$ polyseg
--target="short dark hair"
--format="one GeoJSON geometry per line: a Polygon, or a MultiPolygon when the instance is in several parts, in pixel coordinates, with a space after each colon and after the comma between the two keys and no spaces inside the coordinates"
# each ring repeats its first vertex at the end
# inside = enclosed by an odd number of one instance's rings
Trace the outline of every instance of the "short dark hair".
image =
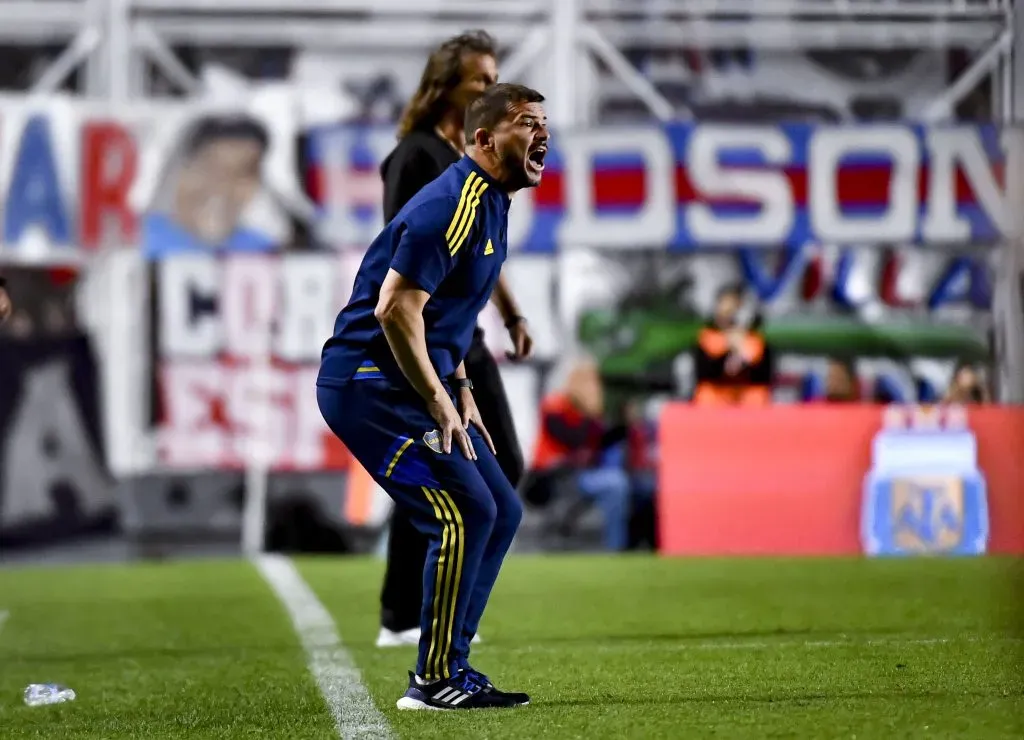
{"type": "Polygon", "coordinates": [[[441,120],[449,106],[448,95],[461,82],[463,57],[469,53],[497,57],[497,44],[494,38],[484,30],[472,30],[448,39],[432,52],[424,68],[416,91],[403,111],[398,127],[399,140],[416,130],[429,130],[441,120]]]}
{"type": "Polygon", "coordinates": [[[467,144],[471,144],[476,130],[482,128],[489,131],[497,127],[506,117],[511,107],[518,104],[544,102],[545,98],[540,92],[524,85],[512,83],[499,83],[490,87],[468,106],[464,122],[464,129],[467,144]]]}
{"type": "Polygon", "coordinates": [[[240,139],[251,140],[259,144],[261,150],[265,152],[269,145],[269,138],[266,128],[254,118],[244,115],[236,116],[210,116],[202,118],[196,122],[188,138],[185,149],[187,156],[193,156],[209,143],[219,140],[230,139],[240,139]]]}

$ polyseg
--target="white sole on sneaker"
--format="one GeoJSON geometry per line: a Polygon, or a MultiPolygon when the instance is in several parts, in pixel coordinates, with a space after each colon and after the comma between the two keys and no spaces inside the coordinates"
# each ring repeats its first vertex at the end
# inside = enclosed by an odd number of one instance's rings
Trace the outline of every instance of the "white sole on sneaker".
{"type": "MultiPolygon", "coordinates": [[[[420,630],[415,628],[399,632],[395,632],[382,627],[378,635],[376,642],[376,647],[381,648],[401,647],[410,646],[418,646],[420,639],[420,630]]],[[[479,635],[475,635],[471,642],[473,644],[478,644],[482,641],[479,635]]]]}
{"type": "Polygon", "coordinates": [[[381,628],[376,641],[376,647],[381,648],[412,646],[418,646],[420,638],[420,628],[415,628],[399,632],[392,631],[385,628],[381,628]]]}
{"type": "Polygon", "coordinates": [[[399,710],[417,710],[440,711],[448,711],[443,708],[432,706],[421,701],[408,697],[404,696],[397,701],[396,705],[399,710]]]}

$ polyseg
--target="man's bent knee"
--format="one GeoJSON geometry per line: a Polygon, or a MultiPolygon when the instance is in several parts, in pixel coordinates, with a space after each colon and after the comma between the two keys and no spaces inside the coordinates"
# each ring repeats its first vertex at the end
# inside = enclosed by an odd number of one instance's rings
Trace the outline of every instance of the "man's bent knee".
{"type": "Polygon", "coordinates": [[[512,535],[517,531],[521,522],[523,515],[523,506],[517,497],[509,497],[503,500],[497,511],[497,516],[494,527],[496,533],[500,531],[512,535]]]}
{"type": "Polygon", "coordinates": [[[471,524],[475,527],[484,528],[489,532],[494,527],[498,517],[498,510],[496,504],[490,496],[486,495],[463,493],[452,497],[458,510],[459,515],[465,524],[471,524]]]}

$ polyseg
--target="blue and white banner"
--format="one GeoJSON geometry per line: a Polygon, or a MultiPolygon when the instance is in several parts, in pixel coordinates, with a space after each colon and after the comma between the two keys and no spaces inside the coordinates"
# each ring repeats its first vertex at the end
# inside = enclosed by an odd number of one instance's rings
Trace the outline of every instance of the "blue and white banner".
{"type": "MultiPolygon", "coordinates": [[[[659,126],[604,128],[555,135],[541,186],[517,195],[509,236],[514,249],[546,253],[573,246],[686,250],[720,247],[800,247],[808,243],[860,245],[959,244],[996,241],[1011,232],[1012,203],[1018,202],[1024,140],[1019,130],[982,126],[930,127],[915,124],[825,125],[802,124],[741,126],[717,124],[676,123],[659,126]]],[[[338,247],[357,247],[370,242],[381,224],[378,164],[395,144],[392,129],[343,125],[315,131],[311,137],[307,182],[322,207],[326,235],[338,247]]]]}

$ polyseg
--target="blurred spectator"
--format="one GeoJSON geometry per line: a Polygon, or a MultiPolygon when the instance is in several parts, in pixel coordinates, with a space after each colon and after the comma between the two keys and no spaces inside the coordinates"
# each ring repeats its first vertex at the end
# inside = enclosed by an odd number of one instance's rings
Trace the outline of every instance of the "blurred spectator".
{"type": "Polygon", "coordinates": [[[632,497],[632,512],[630,523],[629,548],[633,549],[643,542],[648,543],[652,549],[656,549],[656,500],[658,449],[657,426],[654,421],[645,415],[641,404],[635,400],[628,403],[625,410],[626,434],[626,467],[631,481],[632,497]]]}
{"type": "Polygon", "coordinates": [[[747,327],[740,320],[740,311],[743,304],[744,292],[742,286],[730,285],[721,289],[717,296],[713,315],[699,334],[695,349],[696,386],[693,401],[698,404],[765,405],[771,401],[772,366],[770,350],[756,319],[747,327]]]}
{"type": "MultiPolygon", "coordinates": [[[[74,302],[77,271],[71,268],[53,268],[49,269],[12,267],[3,270],[7,283],[0,291],[0,304],[7,299],[9,321],[0,321],[0,331],[3,335],[21,338],[67,336],[73,334],[78,330],[74,302]]],[[[0,305],[0,317],[4,308],[0,305]]]]}
{"type": "Polygon", "coordinates": [[[571,369],[563,390],[548,395],[541,403],[541,421],[532,464],[524,483],[524,497],[529,503],[542,504],[567,492],[583,501],[596,503],[604,516],[604,545],[607,550],[620,551],[627,548],[631,507],[631,481],[622,464],[622,448],[610,449],[617,443],[623,442],[626,435],[625,427],[610,429],[603,423],[604,393],[597,366],[593,361],[584,360],[576,363],[571,369]]]}
{"type": "Polygon", "coordinates": [[[154,208],[145,215],[143,223],[143,243],[147,258],[158,258],[174,253],[221,250],[236,252],[270,252],[282,246],[280,239],[260,228],[247,224],[244,217],[250,208],[271,207],[269,201],[261,206],[257,199],[269,200],[261,179],[262,165],[269,143],[267,131],[261,123],[249,117],[209,117],[201,119],[189,133],[182,152],[174,152],[154,208]]]}
{"type": "Polygon", "coordinates": [[[979,373],[972,363],[966,361],[962,361],[957,364],[949,387],[943,399],[944,403],[966,404],[983,403],[989,403],[991,399],[989,392],[979,373]]]}
{"type": "Polygon", "coordinates": [[[834,357],[828,359],[825,380],[825,386],[823,400],[828,403],[850,403],[859,401],[858,383],[854,366],[852,360],[834,357]]]}

